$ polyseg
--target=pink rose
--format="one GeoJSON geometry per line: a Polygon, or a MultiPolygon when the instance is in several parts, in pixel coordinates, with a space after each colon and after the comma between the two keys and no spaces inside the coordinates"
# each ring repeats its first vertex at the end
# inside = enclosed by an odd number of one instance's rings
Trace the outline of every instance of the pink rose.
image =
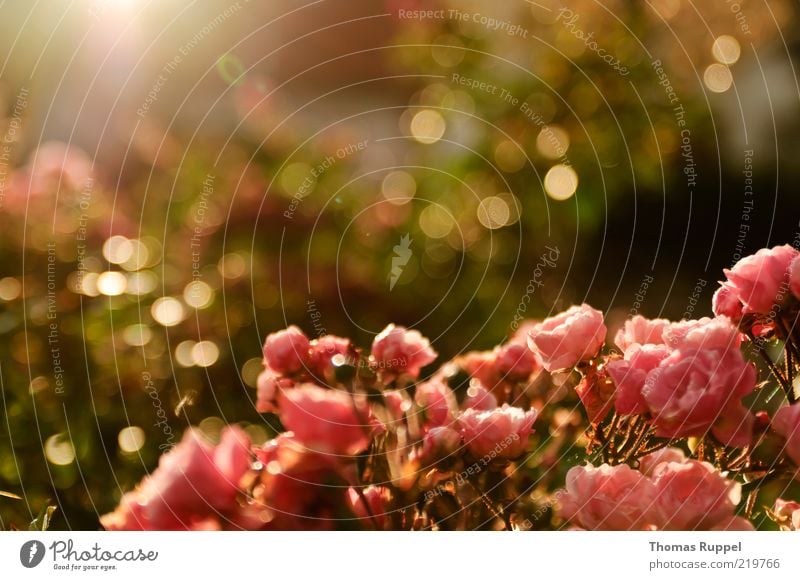
{"type": "Polygon", "coordinates": [[[257,393],[256,410],[261,413],[272,412],[277,412],[277,403],[278,395],[281,390],[290,388],[295,384],[292,380],[287,378],[283,378],[271,369],[267,368],[259,374],[257,381],[257,393]]]}
{"type": "Polygon", "coordinates": [[[496,397],[482,385],[473,383],[468,388],[466,394],[461,406],[462,410],[471,409],[482,411],[491,410],[497,408],[498,404],[496,397]]]}
{"type": "Polygon", "coordinates": [[[755,369],[745,362],[739,350],[704,349],[700,350],[676,350],[648,374],[642,394],[652,414],[658,436],[673,438],[705,435],[709,430],[725,445],[740,447],[748,445],[752,440],[753,416],[739,401],[755,388],[756,374],[755,369]]]}
{"type": "Polygon", "coordinates": [[[736,289],[729,282],[723,282],[712,297],[712,310],[716,316],[726,316],[737,323],[742,317],[743,313],[743,305],[738,296],[736,289]]]}
{"type": "Polygon", "coordinates": [[[615,335],[614,342],[623,352],[627,351],[632,345],[661,344],[664,342],[662,336],[663,331],[671,322],[665,319],[648,319],[640,315],[636,315],[625,322],[623,326],[615,335]]]}
{"type": "Polygon", "coordinates": [[[437,377],[416,386],[415,401],[422,411],[422,420],[426,428],[449,425],[453,422],[457,408],[456,398],[451,389],[437,377]]]}
{"type": "Polygon", "coordinates": [[[229,524],[235,519],[239,508],[236,499],[242,493],[240,482],[252,463],[248,437],[237,427],[227,427],[223,432],[219,444],[214,446],[205,439],[200,432],[190,429],[184,435],[180,443],[160,458],[158,468],[141,482],[137,489],[124,495],[115,511],[102,517],[101,524],[108,530],[162,530],[217,529],[229,524]]]}
{"type": "Polygon", "coordinates": [[[653,528],[653,521],[658,516],[654,513],[655,487],[649,479],[637,471],[624,464],[612,466],[606,464],[596,467],[588,465],[572,467],[566,475],[566,493],[561,497],[559,515],[585,530],[644,530],[653,528]]]}
{"type": "Polygon", "coordinates": [[[334,367],[332,360],[334,356],[340,356],[343,362],[355,366],[354,355],[351,342],[347,338],[342,338],[332,335],[326,335],[315,340],[310,343],[309,362],[310,370],[318,377],[327,381],[334,367]]]}
{"type": "Polygon", "coordinates": [[[411,407],[411,403],[403,392],[398,390],[388,390],[383,392],[384,404],[389,414],[390,421],[401,423],[407,410],[411,407]]]}
{"type": "Polygon", "coordinates": [[[342,391],[325,388],[311,384],[302,384],[281,393],[279,400],[280,419],[284,426],[293,433],[296,441],[317,452],[344,455],[355,455],[367,448],[375,430],[375,424],[367,406],[350,394],[342,391]]]}
{"type": "Polygon", "coordinates": [[[625,354],[625,359],[611,361],[604,366],[609,377],[614,381],[616,388],[614,405],[618,413],[625,415],[645,414],[648,410],[647,404],[642,393],[648,373],[657,367],[669,354],[668,346],[661,344],[646,344],[632,343],[625,354]]]}
{"type": "MultiPolygon", "coordinates": [[[[539,369],[539,364],[534,355],[524,342],[509,342],[501,346],[496,347],[494,351],[496,373],[503,380],[511,382],[519,382],[527,380],[533,372],[539,369]]],[[[490,388],[493,385],[485,385],[490,388]]]]}
{"type": "Polygon", "coordinates": [[[743,336],[727,317],[720,316],[712,319],[707,317],[696,320],[687,320],[671,323],[664,329],[663,334],[664,343],[673,349],[683,348],[702,349],[739,349],[743,336]]]}
{"type": "Polygon", "coordinates": [[[456,453],[461,446],[462,439],[460,434],[455,430],[449,427],[434,427],[427,432],[423,438],[422,447],[418,454],[419,459],[423,465],[428,466],[434,465],[441,461],[446,461],[455,457],[456,453]]]}
{"type": "Polygon", "coordinates": [[[768,314],[775,304],[781,303],[785,297],[783,287],[788,281],[788,270],[793,259],[797,256],[798,252],[789,245],[775,246],[770,249],[761,249],[753,255],[743,258],[731,270],[725,269],[724,272],[730,284],[730,287],[745,306],[745,312],[749,313],[768,314]]]}
{"type": "Polygon", "coordinates": [[[458,361],[459,364],[468,375],[479,381],[482,386],[491,391],[497,388],[501,381],[501,377],[498,376],[495,351],[474,351],[464,354],[458,361]]]}
{"type": "Polygon", "coordinates": [[[793,501],[789,501],[778,498],[775,502],[773,512],[778,519],[782,529],[787,530],[800,531],[800,503],[793,501]]]}
{"type": "Polygon", "coordinates": [[[753,529],[749,522],[734,519],[734,512],[741,499],[741,485],[726,478],[709,463],[693,460],[686,460],[682,462],[663,461],[654,467],[652,477],[656,490],[656,504],[661,517],[660,529],[689,531],[694,530],[729,529],[753,529]]]}
{"type": "Polygon", "coordinates": [[[305,443],[298,442],[291,433],[285,433],[266,443],[262,449],[256,450],[256,455],[264,467],[260,479],[254,487],[253,494],[255,505],[260,508],[258,515],[264,529],[277,530],[329,530],[335,528],[338,521],[352,518],[352,514],[348,513],[346,488],[348,480],[335,458],[308,450],[305,443]]]}
{"type": "Polygon", "coordinates": [[[389,489],[385,487],[375,486],[368,486],[362,490],[363,498],[354,487],[349,488],[347,498],[350,506],[353,512],[367,530],[384,530],[390,522],[389,513],[387,513],[388,507],[391,503],[391,493],[389,489]]]}
{"type": "Polygon", "coordinates": [[[518,458],[526,451],[535,418],[535,410],[526,411],[505,404],[501,407],[488,411],[478,411],[471,409],[463,412],[458,419],[458,426],[465,444],[474,458],[491,460],[495,458],[512,460],[518,458]]]}
{"type": "Polygon", "coordinates": [[[796,298],[800,299],[800,256],[796,256],[792,261],[789,268],[789,285],[791,291],[796,298]]]}
{"type": "Polygon", "coordinates": [[[286,329],[268,335],[264,347],[264,358],[268,366],[277,373],[289,375],[305,369],[309,361],[309,340],[297,326],[291,326],[286,329]]]}
{"type": "Polygon", "coordinates": [[[792,460],[796,465],[800,466],[800,404],[793,404],[795,405],[781,407],[775,414],[772,422],[774,430],[786,440],[784,451],[792,460]]]}
{"type": "Polygon", "coordinates": [[[666,462],[683,463],[688,459],[680,448],[666,447],[645,455],[640,459],[639,470],[644,474],[648,476],[652,476],[656,467],[660,464],[666,462]]]}
{"type": "Polygon", "coordinates": [[[544,321],[528,338],[528,346],[537,356],[544,368],[550,372],[572,368],[579,362],[593,359],[599,352],[605,340],[606,332],[602,313],[585,304],[573,306],[566,311],[544,321]]]}
{"type": "Polygon", "coordinates": [[[403,327],[390,324],[379,334],[375,338],[373,342],[371,357],[373,363],[380,372],[400,375],[405,374],[414,378],[418,378],[421,368],[436,360],[437,354],[431,347],[429,340],[425,338],[416,330],[409,330],[403,327]]]}

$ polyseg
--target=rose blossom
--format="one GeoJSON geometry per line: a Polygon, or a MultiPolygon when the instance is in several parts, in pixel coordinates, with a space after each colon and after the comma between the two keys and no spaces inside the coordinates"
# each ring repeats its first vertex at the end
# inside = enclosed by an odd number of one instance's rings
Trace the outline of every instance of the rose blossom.
{"type": "Polygon", "coordinates": [[[628,350],[634,344],[642,345],[649,344],[661,344],[664,342],[662,336],[663,331],[671,322],[665,319],[648,319],[640,315],[636,315],[630,319],[625,321],[623,327],[619,329],[614,338],[614,343],[624,352],[628,350]]]}
{"type": "Polygon", "coordinates": [[[241,492],[240,482],[251,463],[248,437],[238,427],[230,426],[223,431],[219,444],[214,446],[197,431],[190,429],[184,435],[180,443],[160,458],[158,468],[142,481],[136,490],[125,494],[115,511],[100,518],[101,524],[108,530],[157,530],[216,529],[228,524],[231,518],[236,519],[238,510],[237,498],[241,492]]]}
{"type": "Polygon", "coordinates": [[[310,369],[320,378],[327,379],[334,366],[332,360],[334,356],[340,355],[343,361],[352,364],[352,357],[348,357],[351,353],[352,347],[351,343],[348,339],[339,337],[332,335],[324,335],[310,343],[309,360],[310,369]]]}
{"type": "Polygon", "coordinates": [[[648,373],[659,365],[661,361],[669,355],[669,350],[667,346],[662,344],[643,344],[633,343],[625,353],[625,359],[612,360],[605,365],[605,371],[614,382],[616,386],[614,405],[619,414],[628,415],[643,414],[648,411],[647,404],[642,393],[648,373]]]}
{"type": "Polygon", "coordinates": [[[478,411],[471,409],[463,412],[458,419],[458,426],[465,444],[475,458],[496,458],[513,460],[523,454],[527,448],[528,440],[535,418],[535,410],[523,411],[522,409],[505,404],[501,407],[488,411],[478,411]]]}
{"type": "Polygon", "coordinates": [[[743,336],[727,317],[719,316],[713,319],[706,317],[696,320],[687,320],[671,323],[663,330],[664,343],[674,349],[682,348],[709,349],[713,348],[726,349],[732,348],[738,349],[741,344],[743,336]]]}
{"type": "Polygon", "coordinates": [[[389,523],[389,516],[387,509],[391,502],[391,493],[389,489],[385,487],[375,486],[368,486],[362,490],[363,498],[354,487],[349,488],[347,494],[348,503],[354,514],[368,530],[376,529],[384,531],[389,523]],[[365,500],[370,509],[364,504],[365,500]]]}
{"type": "Polygon", "coordinates": [[[604,342],[607,330],[603,322],[603,314],[585,304],[573,306],[567,310],[542,322],[528,338],[528,346],[535,353],[545,369],[550,372],[571,368],[581,361],[591,360],[598,354],[604,342]]]}
{"type": "Polygon", "coordinates": [[[491,410],[497,408],[498,404],[496,397],[488,390],[480,384],[472,383],[467,389],[466,395],[461,406],[463,410],[470,409],[474,409],[482,411],[491,410]]]}
{"type": "Polygon", "coordinates": [[[785,530],[789,530],[800,531],[800,503],[793,501],[789,501],[777,498],[772,512],[779,518],[780,522],[781,528],[785,530]]]}
{"type": "Polygon", "coordinates": [[[662,361],[659,366],[648,374],[642,394],[654,418],[657,436],[675,438],[704,435],[710,430],[719,441],[726,445],[740,447],[748,445],[752,439],[753,415],[741,404],[740,399],[755,389],[756,373],[752,365],[746,363],[738,350],[705,349],[699,350],[677,350],[662,361]]]}
{"type": "Polygon", "coordinates": [[[776,432],[786,439],[784,451],[792,460],[796,465],[800,466],[800,404],[793,404],[795,405],[781,407],[775,414],[773,420],[773,427],[776,432]]]}
{"type": "Polygon", "coordinates": [[[734,321],[738,321],[742,318],[743,312],[743,305],[738,296],[736,289],[728,282],[723,282],[712,297],[712,310],[716,316],[726,316],[734,321]]]}
{"type": "Polygon", "coordinates": [[[680,462],[664,461],[653,467],[652,476],[656,491],[656,507],[661,516],[660,530],[751,530],[752,526],[745,519],[734,517],[734,512],[741,499],[741,485],[725,477],[709,463],[693,460],[687,460],[680,462]]]}
{"type": "Polygon", "coordinates": [[[357,403],[352,395],[343,391],[324,388],[313,384],[302,384],[281,393],[279,400],[280,419],[287,430],[292,431],[296,440],[310,449],[323,453],[354,455],[367,449],[376,425],[366,405],[357,403]]]}
{"type": "Polygon", "coordinates": [[[791,262],[799,253],[789,245],[775,246],[770,249],[764,248],[752,255],[742,259],[731,269],[725,269],[724,273],[730,283],[730,287],[745,306],[745,312],[764,314],[768,313],[776,302],[781,302],[783,292],[782,287],[788,279],[788,270],[791,262]]]}
{"type": "Polygon", "coordinates": [[[495,347],[494,352],[495,356],[494,361],[497,375],[503,380],[512,381],[525,381],[534,371],[538,370],[539,366],[535,356],[527,346],[525,342],[509,342],[501,346],[495,347]]]}
{"type": "Polygon", "coordinates": [[[291,388],[295,383],[290,379],[282,377],[269,368],[265,368],[258,376],[257,381],[257,393],[256,410],[261,413],[270,412],[277,412],[277,401],[278,395],[281,390],[291,388]]]}
{"type": "Polygon", "coordinates": [[[606,464],[596,467],[589,465],[572,467],[566,475],[566,493],[561,497],[559,515],[582,528],[588,530],[644,530],[653,528],[652,520],[656,517],[652,514],[655,496],[655,487],[649,479],[637,471],[624,464],[613,466],[606,464]]]}
{"type": "Polygon", "coordinates": [[[309,450],[304,443],[298,442],[292,433],[284,433],[266,443],[263,448],[256,450],[256,456],[264,468],[260,473],[260,478],[253,490],[254,503],[260,510],[259,517],[263,528],[274,530],[329,530],[335,527],[337,519],[344,519],[353,517],[346,508],[347,502],[346,485],[348,481],[342,466],[335,458],[309,450]]]}
{"type": "Polygon", "coordinates": [[[446,461],[454,456],[456,452],[461,446],[462,439],[460,434],[455,430],[449,427],[434,427],[427,432],[423,438],[422,447],[418,454],[419,460],[426,466],[435,464],[440,461],[446,461]]]}
{"type": "Polygon", "coordinates": [[[449,425],[453,422],[457,408],[456,398],[451,388],[438,378],[434,378],[416,386],[416,390],[414,398],[422,413],[422,420],[426,428],[449,425]]]}
{"type": "Polygon", "coordinates": [[[425,338],[416,330],[410,330],[390,323],[373,341],[371,356],[373,362],[379,371],[406,374],[414,378],[418,378],[421,368],[436,360],[437,354],[431,347],[429,340],[425,338]]]}
{"type": "Polygon", "coordinates": [[[268,335],[264,347],[264,356],[266,364],[278,374],[291,374],[296,373],[306,368],[309,360],[309,350],[310,344],[308,339],[302,331],[296,326],[291,326],[283,330],[268,335]]]}

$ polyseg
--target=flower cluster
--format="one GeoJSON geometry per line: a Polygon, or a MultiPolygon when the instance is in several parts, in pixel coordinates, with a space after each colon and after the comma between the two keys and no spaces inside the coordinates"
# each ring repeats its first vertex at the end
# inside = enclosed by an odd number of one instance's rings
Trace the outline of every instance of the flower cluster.
{"type": "Polygon", "coordinates": [[[785,491],[800,480],[800,408],[794,387],[800,366],[796,325],[800,300],[800,258],[795,250],[785,245],[744,259],[729,270],[714,299],[715,318],[676,321],[633,316],[614,333],[611,346],[603,313],[583,303],[542,321],[525,321],[507,341],[492,350],[461,354],[425,376],[423,371],[438,355],[419,332],[391,324],[376,336],[368,354],[344,338],[327,335],[312,341],[295,325],[267,336],[258,388],[257,409],[273,414],[284,430],[264,445],[251,445],[241,430],[229,426],[215,446],[191,430],[138,488],[124,495],[116,511],[101,519],[106,529],[545,529],[549,527],[594,530],[749,530],[760,493],[774,494],[763,514],[784,530],[799,528],[800,504],[769,491],[775,482],[785,491]],[[565,461],[564,448],[585,450],[585,465],[565,461]],[[771,373],[774,380],[758,380],[759,373],[771,373]]]}

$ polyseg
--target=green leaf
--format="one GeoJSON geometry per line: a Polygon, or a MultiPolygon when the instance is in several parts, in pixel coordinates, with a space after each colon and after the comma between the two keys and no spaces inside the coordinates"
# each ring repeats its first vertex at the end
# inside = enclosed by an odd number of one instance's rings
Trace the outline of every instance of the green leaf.
{"type": "Polygon", "coordinates": [[[19,500],[23,499],[21,497],[13,493],[6,491],[4,491],[0,490],[0,497],[5,497],[13,499],[19,500]]]}

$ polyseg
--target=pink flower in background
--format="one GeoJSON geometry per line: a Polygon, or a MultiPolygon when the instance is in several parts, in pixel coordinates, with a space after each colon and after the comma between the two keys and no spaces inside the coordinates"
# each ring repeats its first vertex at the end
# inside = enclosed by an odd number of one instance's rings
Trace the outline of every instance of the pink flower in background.
{"type": "Polygon", "coordinates": [[[675,349],[739,349],[743,336],[727,317],[720,316],[714,319],[706,317],[696,320],[683,320],[678,322],[670,323],[663,331],[664,343],[675,349]]]}
{"type": "Polygon", "coordinates": [[[418,378],[421,368],[436,360],[437,354],[431,347],[429,340],[425,338],[416,330],[409,330],[403,327],[390,324],[379,334],[374,338],[371,355],[372,361],[379,371],[393,373],[399,375],[406,374],[414,378],[418,378]]]}
{"type": "Polygon", "coordinates": [[[502,459],[516,459],[526,451],[535,418],[535,411],[531,410],[527,411],[505,404],[501,407],[488,411],[478,411],[471,409],[465,411],[458,417],[458,426],[464,443],[475,458],[502,459]]]}
{"type": "Polygon", "coordinates": [[[746,520],[734,517],[734,512],[741,499],[741,485],[725,477],[709,463],[693,460],[685,460],[680,462],[663,461],[652,468],[652,479],[655,485],[657,506],[661,520],[659,528],[666,530],[744,530],[753,528],[746,520]]]}
{"type": "Polygon", "coordinates": [[[468,388],[464,399],[461,406],[462,410],[473,409],[483,411],[495,409],[498,405],[496,397],[488,390],[480,384],[471,384],[468,388]]]}
{"type": "Polygon", "coordinates": [[[523,381],[528,379],[533,372],[539,370],[540,366],[534,355],[524,342],[510,342],[495,348],[495,366],[497,374],[502,379],[508,381],[523,381]]]}
{"type": "Polygon", "coordinates": [[[800,531],[800,503],[793,501],[789,501],[778,498],[775,502],[773,510],[774,514],[782,521],[781,528],[787,530],[800,531]]]}
{"type": "Polygon", "coordinates": [[[459,358],[459,363],[466,373],[479,381],[482,386],[491,391],[499,385],[500,379],[497,372],[496,355],[495,351],[471,351],[459,358]]]}
{"type": "Polygon", "coordinates": [[[391,501],[391,493],[388,488],[379,486],[368,486],[362,490],[363,498],[354,487],[349,488],[347,494],[348,502],[355,516],[359,519],[366,529],[373,530],[371,529],[385,530],[389,522],[387,511],[391,501]]]}
{"type": "Polygon", "coordinates": [[[657,516],[654,512],[655,487],[649,479],[637,471],[624,464],[612,466],[606,464],[596,467],[588,465],[572,467],[566,475],[566,493],[561,498],[559,512],[562,517],[585,530],[644,530],[654,528],[653,521],[657,521],[657,516]]]}
{"type": "Polygon", "coordinates": [[[743,312],[743,305],[737,294],[736,288],[732,286],[729,282],[723,282],[712,297],[712,310],[716,316],[726,316],[733,321],[738,321],[742,318],[743,312]]]}
{"type": "Polygon", "coordinates": [[[760,250],[753,255],[743,258],[731,269],[725,269],[724,272],[730,284],[731,289],[745,306],[745,313],[767,314],[775,304],[780,303],[785,297],[783,286],[788,283],[788,272],[790,264],[799,253],[789,245],[774,246],[770,249],[765,248],[760,250]]]}
{"type": "Polygon", "coordinates": [[[354,365],[354,361],[352,355],[352,344],[348,339],[339,337],[332,335],[325,335],[315,340],[310,343],[309,360],[309,364],[310,370],[320,378],[327,378],[328,374],[333,370],[334,366],[332,360],[334,356],[340,356],[346,364],[354,365]]]}
{"type": "Polygon", "coordinates": [[[625,354],[625,359],[612,360],[605,365],[606,372],[616,385],[616,396],[614,404],[618,413],[626,415],[646,414],[648,408],[642,392],[649,372],[656,368],[669,354],[669,348],[663,344],[646,344],[632,343],[625,354]]]}
{"type": "Polygon", "coordinates": [[[309,352],[310,344],[308,339],[302,331],[296,326],[291,326],[285,329],[267,336],[264,347],[264,357],[268,366],[277,373],[288,375],[299,372],[307,367],[309,360],[309,352]]]}
{"type": "Polygon", "coordinates": [[[455,430],[449,427],[434,427],[427,432],[423,439],[422,448],[418,456],[421,462],[425,465],[433,465],[440,461],[446,460],[452,458],[461,446],[462,440],[461,435],[455,430]]]}
{"type": "Polygon", "coordinates": [[[797,255],[792,261],[789,268],[789,283],[790,289],[795,298],[800,299],[800,255],[797,255]]]}
{"type": "Polygon", "coordinates": [[[115,511],[102,517],[101,524],[108,530],[155,530],[216,529],[230,524],[229,518],[236,519],[239,507],[236,501],[242,491],[240,483],[251,462],[248,437],[237,427],[227,427],[223,432],[219,444],[215,446],[208,442],[201,433],[192,429],[188,430],[179,444],[161,457],[158,468],[149,476],[145,478],[137,489],[124,495],[115,511]]]}
{"type": "Polygon", "coordinates": [[[681,449],[672,447],[666,447],[645,455],[640,459],[639,470],[644,474],[648,476],[652,476],[656,467],[660,464],[665,462],[684,463],[687,459],[684,453],[681,449]]]}
{"type": "Polygon", "coordinates": [[[295,440],[308,448],[318,452],[345,455],[354,455],[366,449],[370,442],[376,426],[368,407],[348,393],[311,384],[303,384],[280,393],[279,406],[281,422],[289,431],[293,432],[295,440]]]}
{"type": "Polygon", "coordinates": [[[402,391],[396,390],[388,390],[383,392],[383,395],[385,406],[392,421],[398,422],[402,421],[406,411],[411,407],[411,404],[407,397],[402,391]]]}
{"type": "Polygon", "coordinates": [[[772,423],[774,430],[786,440],[784,452],[789,456],[796,465],[800,466],[800,404],[794,404],[794,405],[782,407],[775,413],[772,423]]]}
{"type": "Polygon", "coordinates": [[[603,314],[585,304],[571,308],[541,323],[528,339],[528,345],[541,362],[543,367],[550,372],[571,368],[581,361],[591,360],[598,354],[604,342],[607,330],[603,322],[603,314]]]}
{"type": "Polygon", "coordinates": [[[415,401],[422,411],[422,421],[426,428],[449,425],[454,421],[457,408],[456,398],[451,388],[437,378],[432,379],[416,386],[415,401]]]}
{"type": "Polygon", "coordinates": [[[328,530],[334,528],[337,520],[353,518],[347,507],[346,485],[349,480],[336,458],[311,451],[291,433],[284,433],[266,443],[263,448],[256,450],[256,456],[264,468],[259,481],[254,490],[255,507],[259,509],[257,516],[263,528],[278,530],[328,530]]]}
{"type": "Polygon", "coordinates": [[[663,331],[671,322],[665,319],[648,319],[640,315],[635,315],[630,319],[625,321],[624,325],[615,335],[614,342],[623,352],[627,351],[632,345],[661,344],[664,342],[662,336],[663,331]]]}
{"type": "Polygon", "coordinates": [[[673,438],[705,435],[709,430],[725,445],[740,447],[748,445],[752,438],[753,416],[741,403],[741,398],[755,389],[756,373],[752,365],[746,363],[738,350],[705,349],[697,350],[677,350],[662,361],[659,366],[648,374],[642,394],[652,414],[658,436],[673,438]]]}
{"type": "Polygon", "coordinates": [[[281,390],[293,387],[294,383],[291,379],[283,378],[271,369],[266,367],[259,375],[257,379],[257,393],[256,410],[261,413],[270,412],[277,413],[277,403],[278,395],[281,390]]]}

